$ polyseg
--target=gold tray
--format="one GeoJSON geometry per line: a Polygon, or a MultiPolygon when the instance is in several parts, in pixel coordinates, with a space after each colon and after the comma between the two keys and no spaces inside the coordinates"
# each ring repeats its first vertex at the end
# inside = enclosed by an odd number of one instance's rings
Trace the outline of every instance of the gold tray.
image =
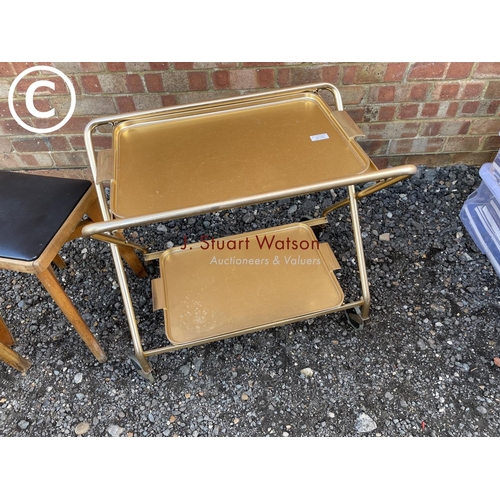
{"type": "Polygon", "coordinates": [[[322,185],[337,179],[356,177],[360,174],[378,170],[352,138],[363,134],[344,111],[332,112],[320,97],[312,92],[289,96],[281,96],[235,104],[231,103],[213,108],[208,106],[194,110],[173,111],[145,119],[131,119],[118,124],[113,131],[114,171],[111,186],[111,211],[118,217],[132,217],[205,206],[209,212],[217,210],[222,206],[244,206],[263,199],[270,200],[320,190],[322,185]]]}
{"type": "Polygon", "coordinates": [[[332,270],[340,268],[328,243],[319,243],[313,231],[308,225],[298,223],[211,240],[206,239],[195,244],[188,244],[165,251],[160,258],[161,277],[153,282],[154,309],[164,309],[166,336],[172,344],[181,344],[218,339],[265,329],[331,312],[343,303],[344,294],[332,270]]]}

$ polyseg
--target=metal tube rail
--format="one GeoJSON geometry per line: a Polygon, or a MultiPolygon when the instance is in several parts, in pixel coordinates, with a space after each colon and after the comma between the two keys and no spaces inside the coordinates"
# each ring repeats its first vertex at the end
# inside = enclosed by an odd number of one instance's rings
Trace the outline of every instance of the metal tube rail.
{"type": "MultiPolygon", "coordinates": [[[[376,184],[365,189],[359,192],[357,192],[356,197],[358,200],[368,196],[384,188],[392,185],[404,180],[411,175],[400,175],[402,176],[397,176],[384,181],[377,182],[376,184]]],[[[328,207],[322,212],[322,217],[324,217],[328,214],[337,209],[349,205],[349,196],[347,198],[328,207]]]]}
{"type": "Polygon", "coordinates": [[[108,220],[87,225],[82,229],[82,234],[87,237],[95,234],[127,228],[199,215],[242,206],[246,206],[275,200],[343,187],[354,184],[362,183],[395,177],[402,178],[415,174],[416,168],[413,164],[384,169],[365,176],[350,177],[338,180],[326,182],[295,189],[247,197],[220,203],[168,211],[150,215],[108,220]]]}

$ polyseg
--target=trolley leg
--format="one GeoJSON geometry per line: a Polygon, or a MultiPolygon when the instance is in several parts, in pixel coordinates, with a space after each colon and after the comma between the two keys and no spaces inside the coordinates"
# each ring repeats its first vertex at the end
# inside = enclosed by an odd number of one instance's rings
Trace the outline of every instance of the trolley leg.
{"type": "Polygon", "coordinates": [[[152,369],[144,354],[131,298],[130,291],[128,287],[127,281],[119,249],[115,244],[111,244],[111,250],[116,269],[125,309],[126,314],[130,330],[135,353],[135,356],[131,357],[131,360],[138,370],[139,374],[151,382],[153,381],[152,369]]]}
{"type": "Polygon", "coordinates": [[[361,320],[365,321],[369,318],[370,297],[369,286],[367,277],[366,266],[361,233],[358,210],[355,187],[354,185],[349,185],[348,189],[352,224],[358,264],[361,284],[362,296],[363,304],[360,311],[361,320]]]}

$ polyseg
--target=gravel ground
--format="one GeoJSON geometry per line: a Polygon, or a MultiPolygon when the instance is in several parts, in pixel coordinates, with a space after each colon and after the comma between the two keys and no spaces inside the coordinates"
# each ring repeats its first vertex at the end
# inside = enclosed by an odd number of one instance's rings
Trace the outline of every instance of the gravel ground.
{"type": "MultiPolygon", "coordinates": [[[[155,380],[154,384],[140,377],[129,359],[132,347],[108,246],[96,241],[78,240],[65,245],[62,254],[69,267],[56,273],[109,356],[109,362],[98,364],[34,277],[0,271],[0,310],[17,341],[16,350],[34,363],[25,376],[6,366],[0,365],[0,436],[313,436],[500,436],[500,370],[492,361],[499,353],[500,282],[485,256],[479,252],[457,216],[466,198],[480,183],[477,168],[457,166],[433,169],[420,167],[417,176],[360,201],[360,213],[372,298],[371,323],[361,331],[352,330],[340,313],[152,358],[155,380]]],[[[162,224],[130,231],[129,238],[157,249],[182,244],[184,235],[197,242],[204,233],[217,237],[299,220],[304,215],[317,215],[343,193],[326,193],[162,224]]],[[[347,207],[331,214],[323,239],[330,242],[342,267],[338,277],[348,297],[357,298],[359,290],[347,207]]],[[[162,312],[152,312],[148,279],[128,275],[146,347],[161,345],[164,339],[162,312]]],[[[157,268],[149,265],[150,275],[157,276],[157,268]]]]}

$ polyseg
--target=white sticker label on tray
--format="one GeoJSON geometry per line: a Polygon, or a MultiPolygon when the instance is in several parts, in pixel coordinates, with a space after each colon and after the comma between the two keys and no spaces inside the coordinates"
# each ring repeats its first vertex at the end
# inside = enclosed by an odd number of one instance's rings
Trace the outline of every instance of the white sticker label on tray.
{"type": "Polygon", "coordinates": [[[324,134],[319,134],[311,136],[310,137],[311,140],[314,141],[319,141],[329,139],[329,137],[327,133],[322,133],[324,134]]]}

